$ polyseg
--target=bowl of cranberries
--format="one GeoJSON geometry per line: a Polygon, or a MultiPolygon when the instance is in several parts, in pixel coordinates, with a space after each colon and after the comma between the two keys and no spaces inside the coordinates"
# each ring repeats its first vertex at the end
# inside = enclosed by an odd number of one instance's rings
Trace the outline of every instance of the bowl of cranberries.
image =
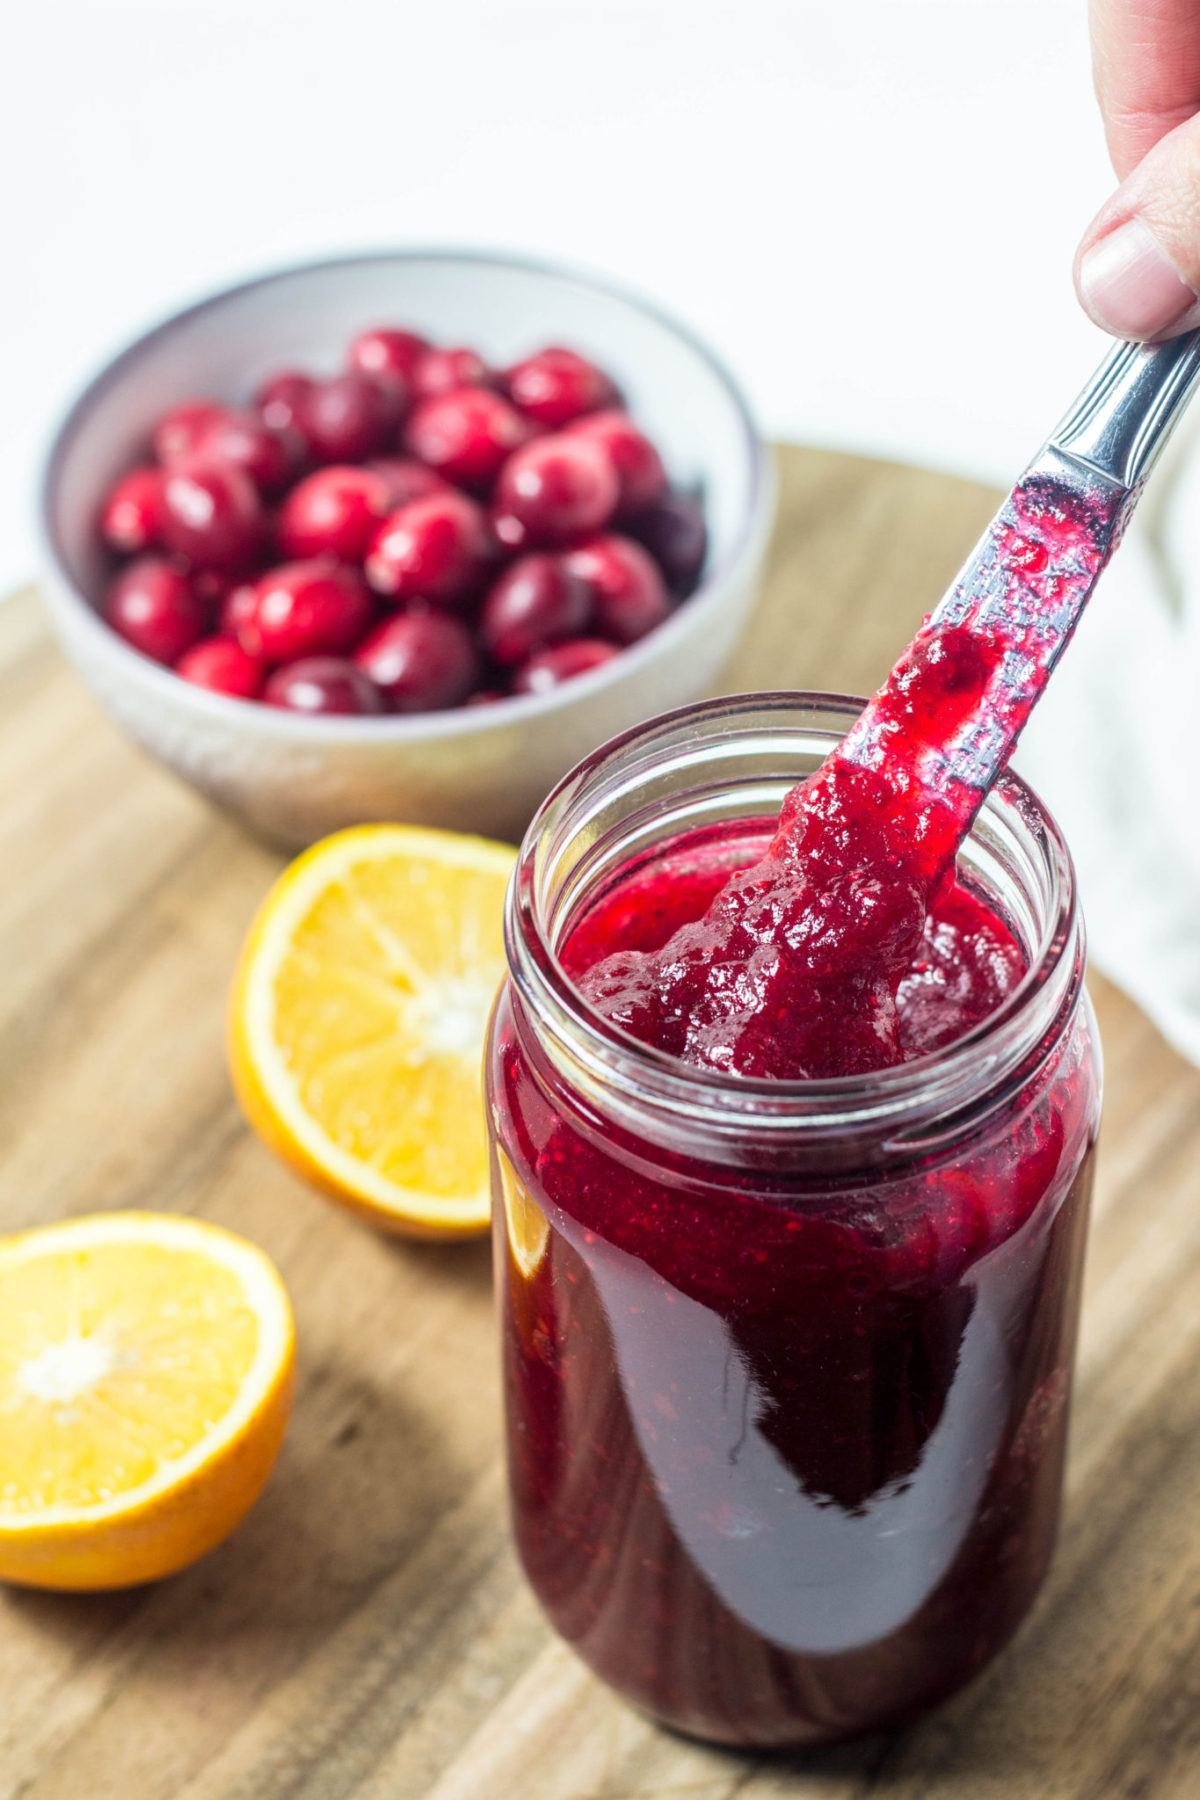
{"type": "Polygon", "coordinates": [[[711,689],[746,620],[761,570],[774,504],[770,464],[739,390],[717,360],[680,327],[627,295],[550,268],[473,254],[390,253],[293,268],[218,294],[148,332],[99,374],[70,410],[51,447],[41,488],[47,600],[63,645],[103,704],[144,747],[259,833],[293,848],[346,824],[395,818],[514,837],[564,770],[616,732],[711,689]]]}

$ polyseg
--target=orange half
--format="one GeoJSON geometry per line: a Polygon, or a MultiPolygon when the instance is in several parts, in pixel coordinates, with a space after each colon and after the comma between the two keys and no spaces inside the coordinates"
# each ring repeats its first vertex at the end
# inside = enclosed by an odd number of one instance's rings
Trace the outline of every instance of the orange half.
{"type": "Polygon", "coordinates": [[[488,1166],[480,1063],[488,1016],[504,972],[503,901],[517,853],[512,848],[475,837],[405,826],[381,825],[350,829],[323,840],[289,866],[266,898],[248,936],[234,984],[230,1013],[230,1061],[235,1086],[248,1119],[268,1144],[321,1188],[386,1230],[414,1236],[451,1237],[480,1233],[489,1222],[488,1166]]]}
{"type": "Polygon", "coordinates": [[[192,1219],[145,1213],[114,1213],[80,1218],[0,1240],[0,1579],[48,1588],[97,1589],[137,1584],[174,1572],[219,1543],[243,1517],[266,1481],[282,1440],[290,1408],[294,1352],[292,1311],[282,1280],[265,1254],[227,1231],[192,1219]]]}

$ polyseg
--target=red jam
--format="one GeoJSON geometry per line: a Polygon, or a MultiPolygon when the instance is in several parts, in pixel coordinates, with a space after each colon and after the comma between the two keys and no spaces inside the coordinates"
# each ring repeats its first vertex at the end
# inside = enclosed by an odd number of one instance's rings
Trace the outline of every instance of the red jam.
{"type": "MultiPolygon", "coordinates": [[[[877,774],[833,758],[789,798],[761,857],[728,880],[715,877],[700,917],[684,916],[668,902],[670,876],[654,910],[674,912],[676,924],[660,942],[627,947],[615,939],[589,966],[567,963],[592,1007],[639,1039],[690,1063],[744,1075],[787,1079],[851,1075],[894,1065],[934,1047],[904,1030],[899,1003],[900,987],[929,956],[929,928],[937,919],[951,932],[975,903],[956,889],[929,912],[935,888],[917,857],[904,810],[889,808],[891,795],[877,774]]],[[[978,1008],[967,1027],[994,1009],[1021,974],[1016,948],[998,923],[974,915],[954,953],[969,959],[956,973],[971,984],[978,1008]],[[988,944],[975,956],[976,939],[988,944]]]]}
{"type": "Polygon", "coordinates": [[[953,880],[942,888],[928,916],[918,911],[918,891],[912,884],[875,874],[870,882],[834,875],[819,896],[812,863],[799,865],[796,845],[753,824],[733,834],[695,834],[639,870],[626,871],[615,888],[595,901],[562,948],[563,967],[598,1009],[615,1018],[617,1008],[597,1000],[619,984],[634,994],[627,1029],[686,1060],[731,1066],[711,1051],[715,1038],[733,1035],[709,1023],[722,988],[720,955],[734,940],[739,951],[761,931],[773,947],[798,938],[803,950],[803,980],[807,985],[820,955],[821,1007],[789,1006],[781,953],[757,979],[743,977],[739,1023],[750,1013],[746,1001],[769,991],[772,1003],[750,1016],[751,1026],[738,1039],[737,1072],[791,1078],[845,1073],[910,1060],[955,1041],[994,1011],[1025,973],[1025,961],[1011,931],[966,887],[953,880]],[[640,990],[651,976],[673,983],[669,1004],[640,990]],[[888,913],[902,928],[885,929],[888,913]],[[875,945],[859,941],[873,930],[875,945]],[[888,972],[880,988],[877,968],[888,972]]]}
{"type": "MultiPolygon", "coordinates": [[[[818,1078],[854,1075],[894,1066],[930,1048],[904,1030],[898,996],[924,946],[959,844],[984,795],[969,779],[983,738],[1011,745],[1063,644],[1062,607],[1077,587],[1091,587],[1102,564],[1112,522],[1104,510],[1034,478],[1016,488],[949,603],[924,625],[887,680],[825,765],[787,796],[772,840],[754,865],[711,890],[706,908],[651,945],[611,945],[575,975],[591,1007],[636,1038],[687,1063],[754,1077],[818,1078]],[[1004,605],[984,614],[999,589],[1004,605]]],[[[980,1021],[1004,995],[980,990],[980,1021]]]]}
{"type": "MultiPolygon", "coordinates": [[[[603,1678],[680,1730],[739,1744],[794,1745],[897,1723],[961,1685],[997,1651],[1031,1605],[1055,1535],[1098,1094],[1087,1009],[1075,1000],[1042,1023],[1036,1000],[1047,977],[982,893],[956,880],[955,856],[1111,547],[1113,518],[1034,479],[1015,490],[967,572],[824,765],[786,796],[778,822],[714,828],[634,857],[582,904],[559,950],[561,974],[610,1028],[602,1057],[520,965],[521,893],[514,923],[517,982],[497,1007],[490,1064],[502,1248],[501,1301],[515,1535],[529,1578],[554,1625],[603,1678]],[[1025,1016],[1036,1024],[1019,1060],[986,1030],[1028,975],[1025,1016]],[[930,1106],[917,1129],[877,1126],[909,1065],[930,1106]],[[793,1101],[793,1139],[769,1132],[771,1083],[842,1082],[793,1101]],[[957,1045],[973,1080],[957,1090],[948,1071],[957,1045]]],[[[641,747],[608,794],[650,819],[654,758],[641,747]]],[[[542,453],[537,439],[506,466],[542,453]]]]}
{"type": "MultiPolygon", "coordinates": [[[[564,1080],[511,991],[497,1010],[489,1068],[499,1161],[497,1235],[514,1530],[525,1570],[552,1623],[599,1675],[636,1704],[686,1733],[746,1746],[796,1745],[899,1723],[962,1685],[1011,1636],[1048,1567],[1056,1526],[1097,1103],[1086,1007],[1030,1075],[964,1129],[856,1161],[845,1145],[793,1161],[758,1147],[732,1166],[650,1142],[593,1107],[564,1080]]],[[[566,974],[637,1036],[703,1066],[779,1075],[887,1068],[938,1052],[986,1020],[1024,977],[1027,961],[1012,930],[971,886],[943,882],[924,904],[889,863],[870,892],[852,869],[843,909],[835,848],[819,885],[798,859],[796,806],[773,835],[766,821],[691,834],[626,866],[577,918],[560,953],[566,974]],[[868,963],[854,920],[870,904],[877,927],[868,963]],[[805,1002],[820,958],[825,1009],[805,1002]],[[726,1004],[722,957],[740,1003],[726,1004]],[[795,963],[776,952],[792,935],[795,963]]],[[[845,795],[845,834],[872,829],[845,795]]]]}
{"type": "MultiPolygon", "coordinates": [[[[924,625],[837,750],[816,773],[786,796],[778,826],[760,861],[713,891],[702,917],[684,921],[659,944],[611,948],[579,975],[581,991],[597,1011],[642,1041],[694,1065],[757,1077],[818,1078],[860,1074],[904,1062],[928,1046],[906,1040],[898,1002],[960,842],[984,795],[969,779],[980,737],[1012,743],[1063,644],[1062,609],[1074,588],[1092,585],[1102,564],[1110,518],[1077,500],[1067,507],[1059,491],[1034,480],[1017,487],[985,541],[984,551],[949,604],[924,625]],[[985,625],[979,612],[999,585],[1005,606],[985,625]]],[[[995,993],[979,1018],[1004,997],[995,993]]]]}

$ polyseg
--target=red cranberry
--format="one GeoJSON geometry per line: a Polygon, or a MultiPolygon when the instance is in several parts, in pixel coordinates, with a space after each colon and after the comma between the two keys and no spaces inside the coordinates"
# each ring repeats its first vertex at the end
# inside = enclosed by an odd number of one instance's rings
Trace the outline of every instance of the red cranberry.
{"type": "Polygon", "coordinates": [[[618,479],[620,494],[618,510],[621,515],[639,513],[656,504],[667,492],[667,475],[657,449],[622,410],[607,410],[580,420],[573,430],[599,444],[611,459],[618,479]]]}
{"type": "Polygon", "coordinates": [[[421,401],[407,424],[404,440],[406,450],[453,483],[475,488],[489,485],[507,456],[531,437],[531,428],[509,402],[490,389],[468,387],[421,401]]]}
{"type": "Polygon", "coordinates": [[[160,464],[169,465],[190,457],[196,450],[203,433],[226,416],[227,409],[211,400],[197,400],[182,404],[163,416],[156,426],[152,436],[152,445],[155,456],[160,464]]]}
{"type": "Polygon", "coordinates": [[[504,550],[514,553],[529,547],[531,540],[531,535],[527,527],[518,519],[510,513],[500,512],[494,509],[490,513],[490,523],[493,534],[504,550]]]}
{"type": "Polygon", "coordinates": [[[292,560],[326,554],[348,561],[360,561],[379,523],[392,511],[392,491],[385,478],[367,469],[346,465],[333,465],[311,475],[297,485],[283,501],[276,522],[276,539],[282,554],[292,560]]]}
{"type": "Polygon", "coordinates": [[[627,530],[649,550],[661,568],[669,586],[676,594],[685,595],[695,587],[704,563],[707,547],[707,532],[703,510],[698,501],[682,494],[668,494],[654,507],[628,522],[627,530]]]}
{"type": "Polygon", "coordinates": [[[175,666],[177,674],[195,685],[233,697],[250,700],[256,699],[262,691],[264,672],[261,660],[247,652],[240,644],[229,638],[220,636],[198,640],[180,657],[175,666]]]}
{"type": "Polygon", "coordinates": [[[290,663],[274,671],[266,683],[264,698],[271,705],[308,714],[349,715],[379,714],[386,710],[383,695],[368,675],[351,661],[332,657],[313,657],[290,663]]]}
{"type": "Polygon", "coordinates": [[[356,368],[315,384],[297,406],[297,424],[315,459],[328,463],[349,463],[362,461],[386,449],[407,403],[407,390],[401,388],[399,376],[383,380],[356,368]]]}
{"type": "Polygon", "coordinates": [[[208,624],[207,609],[195,594],[186,574],[162,558],[147,556],[132,563],[118,574],[108,589],[103,614],[112,628],[136,649],[156,661],[171,665],[204,634],[208,624]]]}
{"type": "Polygon", "coordinates": [[[308,444],[302,421],[303,412],[317,384],[309,375],[296,371],[282,371],[271,377],[259,388],[255,396],[255,405],[268,427],[278,432],[295,432],[302,442],[307,454],[308,444]]]}
{"type": "Polygon", "coordinates": [[[515,673],[512,684],[513,694],[533,694],[547,692],[576,677],[587,673],[605,664],[621,653],[614,645],[597,639],[578,638],[552,646],[537,653],[515,673]]]}
{"type": "Polygon", "coordinates": [[[163,483],[163,541],[168,548],[200,567],[235,572],[249,567],[263,539],[264,517],[257,490],[245,471],[230,464],[209,462],[182,465],[166,470],[163,483]]]}
{"type": "Polygon", "coordinates": [[[663,622],[670,612],[670,603],[659,567],[641,545],[626,537],[610,534],[599,536],[565,553],[562,560],[567,570],[584,584],[591,598],[595,630],[623,645],[632,644],[663,622]]]}
{"type": "Polygon", "coordinates": [[[493,585],[484,601],[479,622],[479,637],[486,651],[499,663],[510,665],[522,664],[532,653],[560,640],[577,636],[587,628],[591,611],[589,591],[584,582],[567,568],[563,559],[543,552],[518,557],[493,585]]]}
{"type": "Polygon", "coordinates": [[[398,457],[387,457],[373,460],[366,465],[370,471],[382,477],[389,486],[391,497],[391,510],[397,509],[416,499],[447,490],[448,483],[423,464],[410,458],[398,457]]]}
{"type": "Polygon", "coordinates": [[[411,388],[418,363],[432,349],[427,340],[410,331],[394,328],[376,328],[362,333],[350,344],[349,359],[351,366],[375,376],[399,376],[407,388],[411,388]]]}
{"type": "Polygon", "coordinates": [[[393,711],[405,713],[443,709],[459,705],[478,684],[479,662],[470,634],[461,622],[447,614],[432,611],[397,615],[378,626],[356,654],[355,661],[385,694],[393,711]]]}
{"type": "Polygon", "coordinates": [[[508,697],[501,690],[487,689],[478,689],[475,693],[471,694],[464,704],[468,707],[479,707],[494,704],[508,697]]]}
{"type": "Polygon", "coordinates": [[[506,386],[513,403],[528,417],[551,431],[602,407],[611,407],[619,403],[618,391],[609,377],[592,363],[574,351],[559,347],[548,347],[511,368],[506,375],[506,386]]]}
{"type": "Polygon", "coordinates": [[[391,515],[378,530],[366,558],[366,574],[372,588],[399,601],[417,597],[451,603],[465,596],[477,585],[493,553],[493,543],[483,511],[465,495],[451,490],[412,502],[391,515]]]}
{"type": "Polygon", "coordinates": [[[340,655],[352,649],[366,633],[372,618],[371,598],[357,572],[323,560],[308,560],[282,565],[261,578],[256,584],[254,605],[237,633],[243,648],[273,664],[311,656],[340,655]]]}
{"type": "Polygon", "coordinates": [[[274,495],[284,487],[298,466],[303,450],[295,433],[275,431],[253,413],[230,411],[220,415],[197,433],[193,453],[199,460],[230,462],[245,470],[263,495],[274,495]]]}
{"type": "Polygon", "coordinates": [[[243,632],[247,633],[247,640],[252,644],[257,641],[255,635],[257,627],[253,624],[257,605],[256,585],[252,580],[231,586],[220,603],[218,618],[218,628],[222,635],[243,641],[243,632]]]}
{"type": "Polygon", "coordinates": [[[104,503],[101,515],[101,531],[105,541],[110,547],[124,554],[135,554],[156,547],[161,540],[163,511],[162,502],[162,478],[159,469],[139,468],[131,471],[121,478],[110,491],[104,503]]]}
{"type": "Polygon", "coordinates": [[[467,348],[432,349],[419,360],[414,370],[412,384],[415,397],[424,398],[447,393],[462,387],[490,385],[493,374],[475,351],[467,348]]]}
{"type": "Polygon", "coordinates": [[[495,508],[498,515],[509,514],[526,527],[532,537],[545,541],[562,541],[580,533],[598,531],[612,519],[619,497],[618,481],[612,463],[601,447],[580,434],[562,434],[538,438],[514,452],[502,467],[496,487],[495,508]]]}

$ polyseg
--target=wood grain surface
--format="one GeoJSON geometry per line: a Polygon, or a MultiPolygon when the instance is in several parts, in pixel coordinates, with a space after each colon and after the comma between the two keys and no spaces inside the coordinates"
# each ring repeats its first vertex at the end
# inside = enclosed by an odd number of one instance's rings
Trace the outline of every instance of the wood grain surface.
{"type": "MultiPolygon", "coordinates": [[[[299,1184],[246,1131],[233,1104],[221,1051],[224,990],[242,932],[279,862],[122,742],[53,649],[34,598],[0,607],[0,1230],[99,1208],[150,1207],[195,1212],[246,1233],[278,1259],[296,1301],[302,1354],[297,1412],[280,1464],[260,1504],[227,1544],[185,1574],[151,1589],[89,1599],[0,1591],[0,1800],[668,1800],[852,1800],[1197,1800],[1200,1776],[1200,1081],[1127,1000],[1093,981],[1107,1056],[1107,1096],[1063,1534],[1047,1591],[1011,1649],[962,1696],[909,1731],[799,1758],[743,1757],[688,1743],[654,1728],[606,1692],[549,1633],[523,1583],[507,1538],[487,1246],[405,1247],[381,1240],[299,1184]]],[[[772,570],[753,631],[726,685],[869,690],[945,584],[990,512],[994,495],[948,478],[840,456],[787,449],[772,570]]]]}

